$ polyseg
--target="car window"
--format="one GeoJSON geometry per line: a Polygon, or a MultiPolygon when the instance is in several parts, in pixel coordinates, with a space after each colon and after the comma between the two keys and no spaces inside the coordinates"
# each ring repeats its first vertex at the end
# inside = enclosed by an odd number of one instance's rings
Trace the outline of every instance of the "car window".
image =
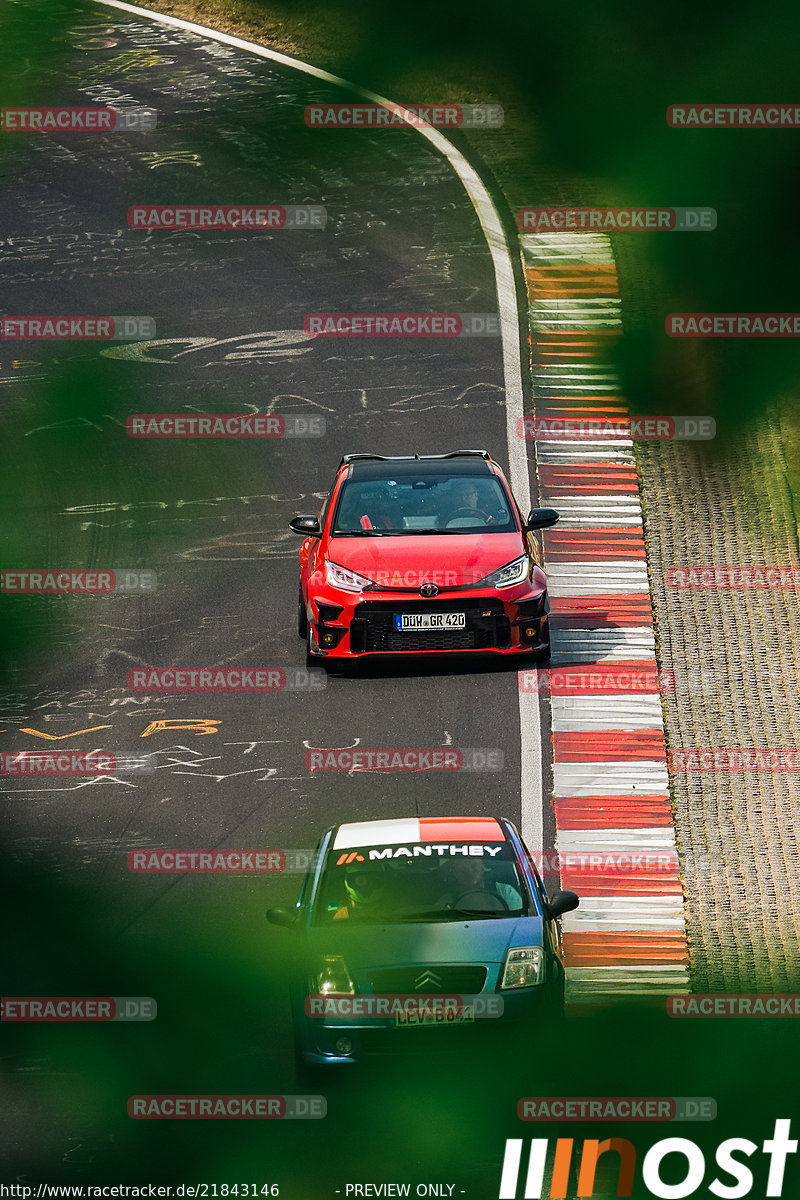
{"type": "Polygon", "coordinates": [[[359,534],[374,531],[397,535],[436,531],[457,534],[504,532],[516,531],[518,527],[512,504],[499,479],[492,475],[421,475],[404,475],[397,479],[347,479],[341,488],[332,529],[334,535],[359,534]]]}
{"type": "Polygon", "coordinates": [[[342,920],[382,924],[421,920],[429,921],[461,919],[466,911],[473,920],[528,915],[530,902],[517,868],[512,847],[507,843],[486,846],[419,843],[401,847],[366,847],[350,853],[339,850],[329,852],[315,907],[314,922],[320,925],[342,920]]]}

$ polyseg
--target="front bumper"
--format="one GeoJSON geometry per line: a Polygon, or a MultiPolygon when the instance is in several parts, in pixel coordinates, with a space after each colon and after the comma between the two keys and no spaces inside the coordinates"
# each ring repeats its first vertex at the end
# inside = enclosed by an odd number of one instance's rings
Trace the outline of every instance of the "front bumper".
{"type": "Polygon", "coordinates": [[[423,598],[416,592],[369,591],[351,594],[325,587],[310,595],[307,606],[312,652],[325,657],[351,659],[375,655],[464,653],[487,652],[506,655],[544,653],[549,647],[549,635],[546,591],[540,593],[523,584],[501,591],[488,589],[477,592],[471,589],[430,599],[423,598]],[[394,615],[401,612],[428,613],[465,612],[465,628],[402,632],[394,628],[394,615]]]}
{"type": "Polygon", "coordinates": [[[398,1027],[394,1019],[309,1019],[301,1007],[295,1006],[295,1037],[299,1055],[306,1064],[316,1066],[353,1064],[418,1054],[469,1053],[484,1047],[490,1050],[507,1039],[512,1043],[554,1018],[558,1010],[556,989],[551,985],[501,992],[487,992],[484,996],[503,996],[504,1008],[502,1016],[495,1018],[477,1018],[474,1022],[438,1026],[398,1027]]]}

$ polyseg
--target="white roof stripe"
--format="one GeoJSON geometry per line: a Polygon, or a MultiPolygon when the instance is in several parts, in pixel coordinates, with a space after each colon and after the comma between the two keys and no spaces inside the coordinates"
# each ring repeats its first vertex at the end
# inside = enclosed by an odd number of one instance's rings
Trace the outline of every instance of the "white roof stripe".
{"type": "Polygon", "coordinates": [[[390,845],[421,841],[419,820],[415,818],[404,818],[345,824],[339,828],[332,849],[343,849],[374,845],[390,845]]]}

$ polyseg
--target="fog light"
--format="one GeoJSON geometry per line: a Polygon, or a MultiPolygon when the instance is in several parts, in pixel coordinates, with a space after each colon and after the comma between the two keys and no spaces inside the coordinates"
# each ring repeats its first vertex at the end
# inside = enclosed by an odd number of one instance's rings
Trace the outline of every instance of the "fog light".
{"type": "Polygon", "coordinates": [[[347,1037],[339,1037],[335,1043],[335,1049],[337,1053],[342,1056],[347,1056],[351,1054],[353,1047],[352,1040],[347,1037]]]}
{"type": "Polygon", "coordinates": [[[528,640],[535,640],[537,634],[537,630],[535,626],[525,626],[524,629],[524,637],[528,640]]]}
{"type": "Polygon", "coordinates": [[[321,643],[323,647],[331,647],[335,646],[337,640],[336,635],[333,631],[324,631],[321,636],[321,643]]]}

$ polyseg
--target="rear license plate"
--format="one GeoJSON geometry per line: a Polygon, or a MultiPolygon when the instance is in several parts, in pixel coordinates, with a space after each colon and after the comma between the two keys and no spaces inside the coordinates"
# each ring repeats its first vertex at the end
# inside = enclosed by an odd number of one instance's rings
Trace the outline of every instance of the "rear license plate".
{"type": "Polygon", "coordinates": [[[466,614],[462,612],[443,612],[441,613],[404,613],[394,614],[394,622],[396,631],[432,631],[456,629],[466,629],[466,614]]]}
{"type": "Polygon", "coordinates": [[[460,1012],[443,1012],[432,1015],[407,1014],[399,1015],[395,1018],[396,1026],[400,1028],[423,1027],[437,1027],[470,1023],[474,1023],[474,1013],[472,1007],[464,1006],[460,1012]]]}

